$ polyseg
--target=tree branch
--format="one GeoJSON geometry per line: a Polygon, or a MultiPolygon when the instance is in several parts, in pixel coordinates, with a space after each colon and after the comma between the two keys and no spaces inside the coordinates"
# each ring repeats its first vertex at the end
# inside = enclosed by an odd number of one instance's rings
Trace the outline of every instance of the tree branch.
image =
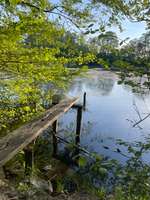
{"type": "Polygon", "coordinates": [[[66,9],[64,6],[56,5],[49,9],[42,9],[39,7],[35,5],[31,4],[27,2],[22,1],[20,4],[26,6],[33,8],[34,8],[40,11],[41,10],[46,13],[50,13],[53,14],[58,15],[68,20],[69,21],[75,26],[79,29],[80,29],[79,25],[72,20],[74,19],[72,19],[64,14],[63,14],[59,12],[55,12],[53,11],[59,8],[66,9]]]}
{"type": "Polygon", "coordinates": [[[137,126],[139,124],[150,116],[150,112],[149,114],[145,116],[145,117],[134,124],[133,127],[137,126]]]}
{"type": "MultiPolygon", "coordinates": [[[[41,8],[35,5],[31,4],[27,2],[22,1],[20,4],[26,6],[37,9],[38,10],[43,10],[41,8]]],[[[42,11],[47,12],[51,12],[57,8],[62,7],[60,6],[56,5],[51,8],[49,9],[45,9],[42,11]]]]}

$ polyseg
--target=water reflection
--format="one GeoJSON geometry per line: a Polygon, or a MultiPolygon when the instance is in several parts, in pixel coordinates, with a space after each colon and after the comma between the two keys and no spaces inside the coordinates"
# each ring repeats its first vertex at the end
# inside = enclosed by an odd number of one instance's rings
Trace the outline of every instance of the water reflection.
{"type": "MultiPolygon", "coordinates": [[[[93,151],[108,156],[108,157],[117,159],[123,162],[127,159],[115,151],[120,147],[116,146],[116,139],[122,139],[129,142],[140,141],[144,141],[144,139],[150,132],[150,125],[149,127],[150,117],[145,120],[138,126],[133,127],[133,124],[139,120],[139,112],[142,118],[149,112],[150,108],[150,95],[138,95],[131,90],[133,88],[118,84],[118,78],[116,74],[110,72],[94,70],[90,70],[87,74],[87,77],[80,77],[75,80],[67,93],[71,96],[82,96],[85,91],[87,92],[87,108],[83,115],[83,121],[81,137],[81,145],[87,147],[89,151],[93,151]],[[93,124],[90,126],[90,130],[87,130],[88,124],[93,124]],[[109,147],[108,149],[103,147],[105,146],[109,147]],[[138,113],[136,110],[138,107],[138,113]],[[84,133],[88,131],[88,134],[84,133]]],[[[75,115],[74,111],[69,111],[61,121],[63,128],[70,123],[74,123],[75,115]]],[[[121,147],[124,152],[126,150],[121,147]]]]}
{"type": "Polygon", "coordinates": [[[94,74],[92,73],[87,73],[86,77],[81,77],[77,78],[75,82],[74,81],[70,88],[70,91],[77,93],[82,93],[84,89],[91,92],[94,91],[94,94],[92,95],[109,95],[111,92],[114,86],[115,82],[115,75],[114,78],[107,76],[105,78],[105,74],[99,76],[99,73],[94,74]]]}

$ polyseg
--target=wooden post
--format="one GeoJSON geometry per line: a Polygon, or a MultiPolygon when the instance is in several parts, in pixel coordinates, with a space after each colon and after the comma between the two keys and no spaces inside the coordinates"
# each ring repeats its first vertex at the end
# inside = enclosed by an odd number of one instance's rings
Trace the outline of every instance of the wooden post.
{"type": "Polygon", "coordinates": [[[57,124],[58,126],[57,120],[52,124],[53,136],[53,157],[56,157],[57,155],[58,147],[58,143],[56,135],[57,131],[57,124]]]}
{"type": "Polygon", "coordinates": [[[32,170],[33,164],[33,155],[32,150],[28,149],[26,149],[24,150],[25,156],[25,175],[30,175],[32,170]]]}
{"type": "Polygon", "coordinates": [[[86,105],[86,92],[84,92],[83,99],[83,108],[85,111],[86,105]]]}
{"type": "Polygon", "coordinates": [[[25,160],[25,175],[27,175],[27,176],[31,174],[32,172],[32,170],[34,162],[34,154],[33,150],[35,141],[32,142],[32,143],[27,146],[24,150],[25,160]]]}
{"type": "Polygon", "coordinates": [[[82,114],[82,106],[78,105],[77,110],[77,118],[76,131],[76,144],[77,146],[80,142],[80,136],[81,128],[82,114]]]}
{"type": "MultiPolygon", "coordinates": [[[[53,157],[56,157],[57,155],[58,147],[57,143],[58,145],[57,136],[56,138],[57,128],[57,120],[52,124],[53,138],[53,157]]],[[[52,98],[52,105],[55,105],[59,103],[59,96],[58,95],[54,95],[52,98]]]]}
{"type": "Polygon", "coordinates": [[[76,130],[76,134],[75,143],[77,146],[75,151],[76,161],[77,166],[79,163],[79,155],[80,151],[78,147],[78,146],[80,142],[80,138],[81,128],[82,114],[82,105],[78,105],[77,108],[77,119],[76,130]]]}

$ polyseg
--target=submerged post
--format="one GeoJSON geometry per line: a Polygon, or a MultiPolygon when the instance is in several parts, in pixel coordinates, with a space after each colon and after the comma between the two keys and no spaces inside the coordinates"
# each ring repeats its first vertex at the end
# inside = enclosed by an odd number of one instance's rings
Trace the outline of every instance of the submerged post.
{"type": "Polygon", "coordinates": [[[57,120],[52,124],[52,128],[53,134],[52,133],[53,137],[53,156],[56,157],[57,156],[58,146],[58,141],[56,136],[57,130],[57,124],[58,126],[57,120]]]}
{"type": "Polygon", "coordinates": [[[82,105],[78,105],[77,108],[77,118],[76,131],[76,144],[77,146],[80,142],[80,138],[81,128],[82,114],[82,105]]]}
{"type": "Polygon", "coordinates": [[[83,99],[83,108],[85,111],[86,105],[86,92],[84,92],[83,99]]]}
{"type": "Polygon", "coordinates": [[[76,106],[77,110],[77,118],[76,131],[76,135],[75,140],[76,148],[75,153],[76,159],[75,158],[76,161],[77,166],[79,163],[79,155],[80,151],[78,147],[80,143],[80,139],[81,129],[82,113],[82,107],[84,106],[80,105],[78,105],[76,106]]]}

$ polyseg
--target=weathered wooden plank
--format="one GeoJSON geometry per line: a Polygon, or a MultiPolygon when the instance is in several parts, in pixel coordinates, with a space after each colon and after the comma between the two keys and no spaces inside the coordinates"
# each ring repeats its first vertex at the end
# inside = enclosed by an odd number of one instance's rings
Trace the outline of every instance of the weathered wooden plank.
{"type": "Polygon", "coordinates": [[[48,110],[41,116],[37,119],[35,119],[29,123],[28,123],[25,125],[14,131],[7,136],[3,137],[5,138],[0,139],[0,167],[2,166],[14,156],[21,150],[25,147],[30,143],[45,130],[55,122],[62,114],[66,112],[77,102],[79,98],[73,98],[71,99],[67,99],[62,101],[58,104],[54,106],[48,110]]]}

